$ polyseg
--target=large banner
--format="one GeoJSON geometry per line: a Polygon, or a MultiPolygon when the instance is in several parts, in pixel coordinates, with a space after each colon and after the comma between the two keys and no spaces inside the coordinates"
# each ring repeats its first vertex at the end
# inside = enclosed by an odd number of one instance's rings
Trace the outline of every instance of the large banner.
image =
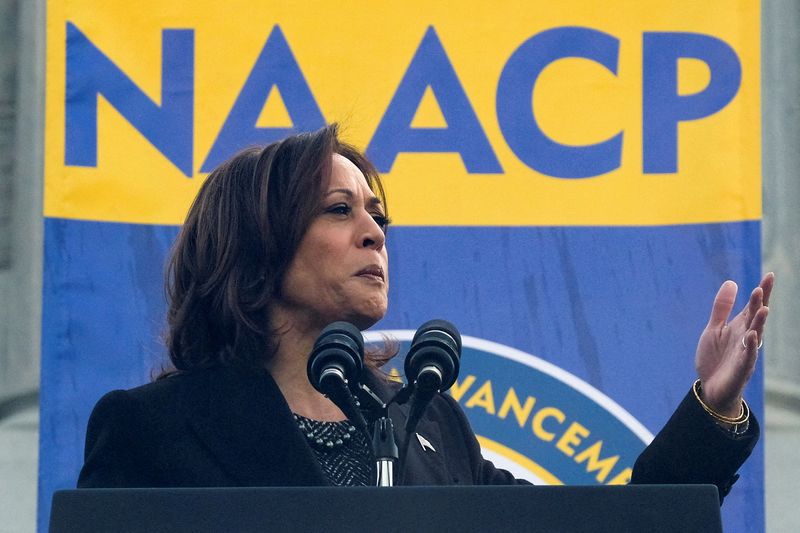
{"type": "MultiPolygon", "coordinates": [[[[719,284],[728,277],[749,288],[760,280],[760,8],[756,1],[655,0],[451,2],[266,2],[52,0],[48,2],[45,194],[45,259],[39,508],[40,530],[46,528],[52,491],[74,486],[82,461],[84,432],[90,409],[105,391],[145,384],[164,364],[164,262],[188,206],[210,170],[240,148],[340,121],[346,139],[363,148],[385,177],[390,214],[396,223],[389,233],[391,288],[389,313],[370,335],[386,330],[403,343],[424,320],[445,317],[465,334],[461,376],[451,392],[468,414],[487,457],[536,483],[618,484],[627,482],[636,456],[667,419],[694,381],[693,354],[719,284]]],[[[722,510],[727,531],[763,531],[763,447],[758,446],[722,510]]],[[[747,392],[754,413],[763,414],[761,365],[747,392]]]]}

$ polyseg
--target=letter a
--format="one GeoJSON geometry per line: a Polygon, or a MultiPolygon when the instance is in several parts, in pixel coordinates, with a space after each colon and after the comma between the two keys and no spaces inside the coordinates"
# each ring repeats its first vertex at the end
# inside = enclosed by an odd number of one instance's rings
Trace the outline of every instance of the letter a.
{"type": "Polygon", "coordinates": [[[503,173],[502,169],[447,55],[433,27],[429,27],[383,117],[366,151],[367,155],[381,172],[389,172],[399,152],[429,152],[459,153],[468,173],[503,173]],[[428,86],[433,91],[447,124],[447,128],[412,128],[411,124],[428,86]]]}
{"type": "Polygon", "coordinates": [[[201,172],[209,172],[238,150],[252,144],[267,144],[298,132],[315,130],[325,126],[325,120],[280,28],[277,24],[273,29],[207,157],[201,168],[201,172]],[[257,127],[256,124],[273,86],[277,86],[293,124],[292,128],[278,127],[257,127]]]}

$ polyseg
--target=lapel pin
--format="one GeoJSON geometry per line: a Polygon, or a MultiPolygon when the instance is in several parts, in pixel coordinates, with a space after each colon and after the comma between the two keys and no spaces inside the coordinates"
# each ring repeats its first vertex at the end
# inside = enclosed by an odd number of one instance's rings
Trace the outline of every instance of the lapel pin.
{"type": "Polygon", "coordinates": [[[418,433],[416,433],[416,436],[423,450],[428,450],[428,449],[433,452],[436,452],[435,448],[432,445],[427,439],[418,433]]]}

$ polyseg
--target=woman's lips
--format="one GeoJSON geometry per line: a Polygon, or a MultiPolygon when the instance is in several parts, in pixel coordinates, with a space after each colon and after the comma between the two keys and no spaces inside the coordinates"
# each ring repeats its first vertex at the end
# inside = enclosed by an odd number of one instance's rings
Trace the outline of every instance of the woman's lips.
{"type": "Polygon", "coordinates": [[[385,279],[383,268],[379,266],[372,265],[365,268],[358,272],[356,276],[368,278],[378,280],[382,282],[386,280],[385,279]]]}

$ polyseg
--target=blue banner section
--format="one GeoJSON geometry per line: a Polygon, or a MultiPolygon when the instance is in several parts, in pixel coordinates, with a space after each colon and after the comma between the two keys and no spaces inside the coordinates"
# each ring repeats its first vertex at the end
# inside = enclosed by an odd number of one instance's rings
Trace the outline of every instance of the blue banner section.
{"type": "MultiPolygon", "coordinates": [[[[723,279],[733,279],[741,286],[737,310],[760,277],[760,222],[742,222],[721,224],[642,227],[396,227],[389,231],[391,296],[389,313],[376,329],[413,329],[430,318],[445,318],[457,324],[464,335],[502,344],[553,364],[606,395],[652,432],[659,430],[694,379],[693,357],[697,339],[707,320],[713,296],[723,279]]],[[[164,327],[164,261],[177,231],[177,227],[77,221],[51,218],[45,221],[45,271],[42,363],[39,525],[46,528],[52,491],[74,486],[81,465],[85,427],[91,408],[104,392],[145,383],[166,361],[161,338],[164,327]]],[[[493,362],[466,349],[459,383],[472,374],[476,381],[459,397],[479,434],[499,442],[515,424],[513,411],[505,422],[489,415],[486,396],[475,396],[487,379],[493,381],[496,412],[513,385],[522,404],[527,395],[539,394],[539,403],[556,382],[528,383],[507,359],[493,362]]],[[[748,524],[739,530],[760,530],[763,523],[763,451],[759,445],[723,509],[724,520],[748,524]]],[[[758,374],[747,392],[753,411],[763,418],[762,379],[758,374]]],[[[600,416],[589,407],[586,411],[567,413],[587,427],[600,416]]],[[[524,440],[512,435],[504,443],[522,454],[526,451],[524,440]]],[[[533,459],[549,469],[547,454],[560,454],[554,446],[533,459]]],[[[541,426],[554,433],[554,417],[541,426]]],[[[570,482],[577,474],[554,473],[570,482]]],[[[603,456],[613,452],[610,444],[603,456]]],[[[552,405],[566,412],[565,405],[552,405]]]]}

